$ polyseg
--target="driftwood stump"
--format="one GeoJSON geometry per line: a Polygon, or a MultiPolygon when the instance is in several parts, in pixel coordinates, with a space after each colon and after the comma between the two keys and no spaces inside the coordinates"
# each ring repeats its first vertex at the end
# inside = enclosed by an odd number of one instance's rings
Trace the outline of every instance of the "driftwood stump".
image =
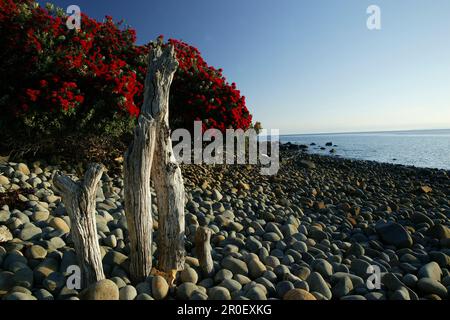
{"type": "MultiPolygon", "coordinates": [[[[133,281],[138,282],[142,281],[151,273],[152,265],[152,223],[150,181],[155,149],[158,140],[158,136],[161,126],[167,123],[168,115],[169,93],[174,74],[178,66],[173,46],[169,45],[164,47],[159,40],[150,51],[148,68],[145,83],[144,101],[134,134],[134,139],[124,157],[124,190],[125,206],[130,238],[130,274],[133,281]]],[[[167,190],[165,187],[160,190],[167,190]]]]}
{"type": "Polygon", "coordinates": [[[96,202],[96,196],[98,185],[104,170],[103,166],[99,164],[91,164],[88,168],[82,182],[75,182],[67,176],[57,173],[53,178],[54,185],[60,192],[68,214],[71,221],[71,227],[70,231],[80,268],[81,268],[81,283],[84,288],[100,280],[105,279],[102,263],[100,248],[98,239],[95,214],[96,202]]]}
{"type": "Polygon", "coordinates": [[[150,174],[151,166],[153,155],[155,128],[154,123],[146,117],[141,115],[135,130],[134,139],[125,156],[124,171],[124,193],[126,214],[130,244],[130,276],[134,282],[141,282],[148,276],[151,270],[152,262],[152,233],[151,235],[153,223],[151,209],[150,174]]]}
{"type": "Polygon", "coordinates": [[[13,237],[11,233],[7,227],[2,225],[1,227],[0,225],[0,243],[8,242],[9,241],[13,239],[13,237]]]}
{"type": "Polygon", "coordinates": [[[173,155],[172,145],[167,117],[166,116],[164,122],[159,124],[157,131],[158,138],[156,143],[155,156],[152,175],[158,200],[158,270],[168,273],[184,269],[185,256],[184,241],[185,228],[184,205],[185,197],[183,181],[181,171],[173,155]]]}
{"type": "Polygon", "coordinates": [[[206,227],[199,227],[196,232],[194,241],[195,245],[195,250],[200,266],[205,277],[212,277],[214,272],[213,260],[211,254],[212,248],[210,244],[211,234],[211,230],[206,227]]]}

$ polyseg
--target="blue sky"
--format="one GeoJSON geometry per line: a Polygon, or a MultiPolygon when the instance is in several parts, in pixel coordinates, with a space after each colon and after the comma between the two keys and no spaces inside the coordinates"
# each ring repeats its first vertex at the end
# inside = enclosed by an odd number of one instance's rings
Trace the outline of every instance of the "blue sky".
{"type": "Polygon", "coordinates": [[[222,67],[229,81],[237,83],[238,87],[247,98],[248,107],[256,120],[261,121],[264,128],[278,128],[283,133],[305,133],[450,128],[450,1],[446,0],[261,0],[163,0],[159,1],[139,0],[115,1],[107,0],[52,1],[58,6],[79,5],[82,11],[99,20],[108,14],[118,20],[123,19],[137,31],[138,43],[145,43],[162,33],[168,38],[181,39],[199,48],[208,63],[218,68],[222,67]],[[381,8],[381,30],[369,31],[366,26],[367,8],[372,3],[381,8]]]}

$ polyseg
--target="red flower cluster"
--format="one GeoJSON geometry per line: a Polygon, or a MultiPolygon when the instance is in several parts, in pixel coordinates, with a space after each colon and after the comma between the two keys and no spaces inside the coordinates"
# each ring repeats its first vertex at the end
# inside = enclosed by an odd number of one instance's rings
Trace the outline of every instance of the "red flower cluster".
{"type": "Polygon", "coordinates": [[[139,113],[136,96],[141,95],[143,88],[142,82],[137,79],[135,68],[139,66],[138,60],[143,51],[134,45],[136,39],[134,30],[122,30],[108,18],[103,22],[98,22],[82,14],[82,23],[83,29],[79,32],[66,28],[64,14],[58,14],[57,10],[41,9],[34,1],[2,0],[0,6],[0,36],[2,40],[0,47],[1,54],[0,71],[9,81],[0,83],[1,95],[8,97],[3,106],[9,113],[20,117],[25,112],[43,113],[47,112],[67,114],[88,114],[91,110],[100,111],[99,117],[107,118],[116,113],[128,117],[139,113]]]}
{"type": "Polygon", "coordinates": [[[251,124],[252,118],[248,111],[245,102],[245,97],[241,96],[234,83],[230,85],[222,74],[222,70],[209,66],[203,59],[200,54],[199,50],[181,41],[170,39],[169,43],[174,46],[179,64],[179,68],[174,79],[171,90],[172,94],[170,103],[171,113],[171,117],[177,117],[174,121],[178,121],[178,127],[191,128],[194,120],[202,120],[204,123],[204,129],[211,128],[215,128],[223,131],[228,128],[238,128],[247,129],[251,124]],[[181,117],[174,116],[181,111],[181,117]]]}
{"type": "MultiPolygon", "coordinates": [[[[82,14],[81,31],[69,30],[66,26],[64,12],[51,8],[43,9],[31,0],[0,0],[0,70],[0,107],[4,115],[8,114],[16,120],[34,118],[48,119],[47,127],[54,125],[60,129],[74,128],[68,124],[81,123],[88,129],[100,123],[104,124],[118,118],[131,119],[137,117],[143,98],[143,85],[146,71],[148,50],[151,46],[135,46],[136,34],[134,30],[122,28],[121,23],[114,23],[112,17],[106,17],[105,21],[99,22],[82,14]],[[84,121],[73,121],[73,115],[79,117],[84,121]]],[[[174,78],[170,99],[172,128],[184,127],[191,128],[194,120],[203,120],[206,128],[217,128],[223,131],[227,128],[248,128],[251,123],[251,117],[245,105],[245,97],[241,96],[234,83],[228,84],[222,74],[222,70],[208,66],[197,49],[178,40],[168,40],[174,46],[180,64],[174,78]]]]}

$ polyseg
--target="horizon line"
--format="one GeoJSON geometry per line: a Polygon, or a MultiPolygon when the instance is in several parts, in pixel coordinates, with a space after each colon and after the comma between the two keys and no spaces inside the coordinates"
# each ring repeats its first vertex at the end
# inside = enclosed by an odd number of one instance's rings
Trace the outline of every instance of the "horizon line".
{"type": "Polygon", "coordinates": [[[334,135],[355,134],[361,134],[382,133],[387,133],[404,132],[408,132],[429,131],[437,131],[450,130],[450,128],[441,128],[437,129],[413,129],[399,130],[401,129],[395,130],[386,130],[376,131],[378,130],[372,131],[355,131],[335,132],[331,132],[309,133],[304,133],[284,134],[280,134],[280,136],[288,136],[309,135],[329,135],[333,134],[334,135]]]}

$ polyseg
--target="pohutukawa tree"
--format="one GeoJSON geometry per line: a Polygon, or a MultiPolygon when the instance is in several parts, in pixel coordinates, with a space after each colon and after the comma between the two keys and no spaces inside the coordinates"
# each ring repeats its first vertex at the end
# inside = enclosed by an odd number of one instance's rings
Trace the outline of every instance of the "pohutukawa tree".
{"type": "Polygon", "coordinates": [[[157,42],[153,44],[149,54],[148,67],[145,83],[144,100],[134,133],[134,138],[125,155],[124,170],[124,188],[125,206],[130,238],[130,275],[133,281],[143,281],[152,271],[152,227],[153,223],[151,205],[150,179],[153,175],[158,199],[159,227],[160,240],[159,245],[159,268],[166,272],[183,268],[184,262],[184,188],[180,169],[177,164],[173,155],[168,122],[169,113],[169,93],[174,74],[178,66],[173,45],[163,45],[162,38],[158,38],[157,42]]]}
{"type": "MultiPolygon", "coordinates": [[[[45,139],[58,140],[75,136],[81,140],[89,135],[127,139],[133,129],[143,101],[145,79],[147,68],[147,57],[152,45],[136,45],[136,31],[114,22],[111,16],[101,22],[82,14],[81,18],[82,32],[67,29],[65,11],[54,6],[40,7],[35,0],[2,0],[0,4],[0,107],[2,114],[0,121],[0,147],[12,143],[16,145],[19,138],[36,146],[37,142],[45,139]]],[[[215,128],[224,132],[227,128],[246,129],[252,124],[252,117],[247,107],[245,98],[234,83],[228,83],[221,69],[211,66],[205,61],[197,48],[178,40],[170,39],[169,43],[174,46],[179,66],[174,76],[170,94],[170,125],[173,130],[179,128],[193,129],[193,122],[198,120],[203,122],[203,129],[215,128]]],[[[42,143],[43,149],[48,144],[42,143]]]]}

